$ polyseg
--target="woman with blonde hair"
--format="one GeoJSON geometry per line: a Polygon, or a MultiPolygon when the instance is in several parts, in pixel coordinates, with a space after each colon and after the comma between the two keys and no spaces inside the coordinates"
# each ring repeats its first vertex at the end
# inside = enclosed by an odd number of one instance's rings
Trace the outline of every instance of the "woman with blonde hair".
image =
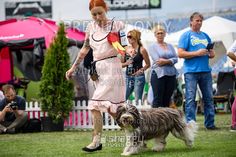
{"type": "Polygon", "coordinates": [[[144,73],[150,66],[150,62],[148,54],[146,50],[143,46],[141,42],[141,32],[135,29],[128,31],[127,35],[129,46],[126,47],[126,53],[122,60],[122,67],[126,67],[126,99],[127,101],[134,90],[135,94],[135,101],[138,105],[138,101],[143,99],[142,98],[145,82],[145,77],[144,73]],[[145,64],[143,67],[143,60],[145,64]]]}
{"type": "Polygon", "coordinates": [[[170,102],[173,92],[176,87],[176,79],[177,71],[174,65],[178,60],[175,50],[172,45],[165,42],[164,40],[166,33],[164,26],[160,25],[157,25],[154,29],[154,34],[156,38],[156,42],[150,46],[149,51],[149,53],[153,62],[152,66],[151,75],[151,84],[153,92],[153,96],[154,96],[152,104],[154,108],[163,107],[169,107],[170,102]]]}
{"type": "Polygon", "coordinates": [[[108,40],[109,33],[114,33],[119,31],[124,28],[124,24],[122,22],[109,19],[105,16],[108,10],[106,3],[102,0],[90,0],[89,7],[93,21],[90,22],[87,27],[86,32],[84,44],[79,53],[76,60],[70,69],[66,73],[66,78],[70,79],[73,73],[79,64],[84,58],[88,53],[90,48],[94,49],[93,50],[93,57],[96,62],[96,70],[99,78],[95,81],[95,90],[91,100],[89,100],[88,109],[92,112],[94,129],[93,134],[93,139],[91,143],[87,146],[81,149],[87,152],[92,152],[97,151],[102,149],[101,138],[103,127],[103,123],[102,112],[108,112],[111,116],[115,117],[118,106],[124,105],[125,101],[125,84],[122,72],[122,67],[120,59],[117,56],[118,52],[112,45],[108,40]]]}

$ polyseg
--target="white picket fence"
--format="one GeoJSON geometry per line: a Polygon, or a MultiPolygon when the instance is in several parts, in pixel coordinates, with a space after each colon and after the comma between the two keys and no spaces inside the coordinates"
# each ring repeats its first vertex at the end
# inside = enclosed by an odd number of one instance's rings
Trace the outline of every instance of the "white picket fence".
{"type": "MultiPolygon", "coordinates": [[[[74,104],[73,108],[68,118],[64,123],[65,129],[81,129],[85,130],[89,129],[93,129],[92,116],[91,112],[87,109],[87,106],[88,102],[84,100],[85,101],[75,101],[74,104]]],[[[28,117],[31,118],[35,118],[39,119],[42,117],[48,116],[47,115],[47,113],[41,111],[40,104],[37,102],[27,102],[26,105],[26,110],[28,113],[28,117]]],[[[103,128],[106,130],[114,130],[119,129],[119,126],[116,124],[114,119],[107,113],[103,113],[103,128]]],[[[150,108],[150,106],[145,103],[144,102],[142,106],[141,100],[138,105],[136,105],[138,109],[150,108]]]]}

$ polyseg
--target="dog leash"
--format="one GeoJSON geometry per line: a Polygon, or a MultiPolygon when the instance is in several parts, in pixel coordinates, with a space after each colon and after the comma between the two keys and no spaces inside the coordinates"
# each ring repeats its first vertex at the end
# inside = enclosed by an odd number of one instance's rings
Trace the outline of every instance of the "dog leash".
{"type": "MultiPolygon", "coordinates": [[[[101,61],[107,59],[114,58],[118,56],[116,55],[108,57],[106,57],[92,62],[91,61],[91,65],[97,63],[95,62],[101,61]]],[[[79,66],[78,66],[75,71],[76,74],[79,70],[79,66]]],[[[87,83],[89,82],[91,78],[88,79],[88,80],[84,82],[82,81],[80,82],[87,83]]],[[[90,70],[91,70],[91,69],[90,68],[90,70]]]]}
{"type": "Polygon", "coordinates": [[[99,61],[101,61],[107,59],[114,58],[118,56],[116,55],[108,57],[107,57],[97,60],[94,61],[90,64],[93,64],[99,61]]]}

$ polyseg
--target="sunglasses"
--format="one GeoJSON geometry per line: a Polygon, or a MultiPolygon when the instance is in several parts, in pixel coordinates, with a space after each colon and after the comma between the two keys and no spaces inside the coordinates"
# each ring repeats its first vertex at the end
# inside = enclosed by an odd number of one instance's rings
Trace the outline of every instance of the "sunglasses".
{"type": "Polygon", "coordinates": [[[155,34],[160,35],[164,34],[164,32],[163,32],[159,32],[155,34]]]}
{"type": "Polygon", "coordinates": [[[133,37],[129,35],[127,37],[128,39],[132,39],[133,37]]]}

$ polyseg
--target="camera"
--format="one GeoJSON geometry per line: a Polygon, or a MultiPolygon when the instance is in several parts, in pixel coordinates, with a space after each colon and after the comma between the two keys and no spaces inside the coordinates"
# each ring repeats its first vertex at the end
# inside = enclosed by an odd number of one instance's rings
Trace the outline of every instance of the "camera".
{"type": "Polygon", "coordinates": [[[12,101],[10,104],[10,107],[13,109],[11,110],[16,110],[18,107],[16,102],[12,101]]]}

